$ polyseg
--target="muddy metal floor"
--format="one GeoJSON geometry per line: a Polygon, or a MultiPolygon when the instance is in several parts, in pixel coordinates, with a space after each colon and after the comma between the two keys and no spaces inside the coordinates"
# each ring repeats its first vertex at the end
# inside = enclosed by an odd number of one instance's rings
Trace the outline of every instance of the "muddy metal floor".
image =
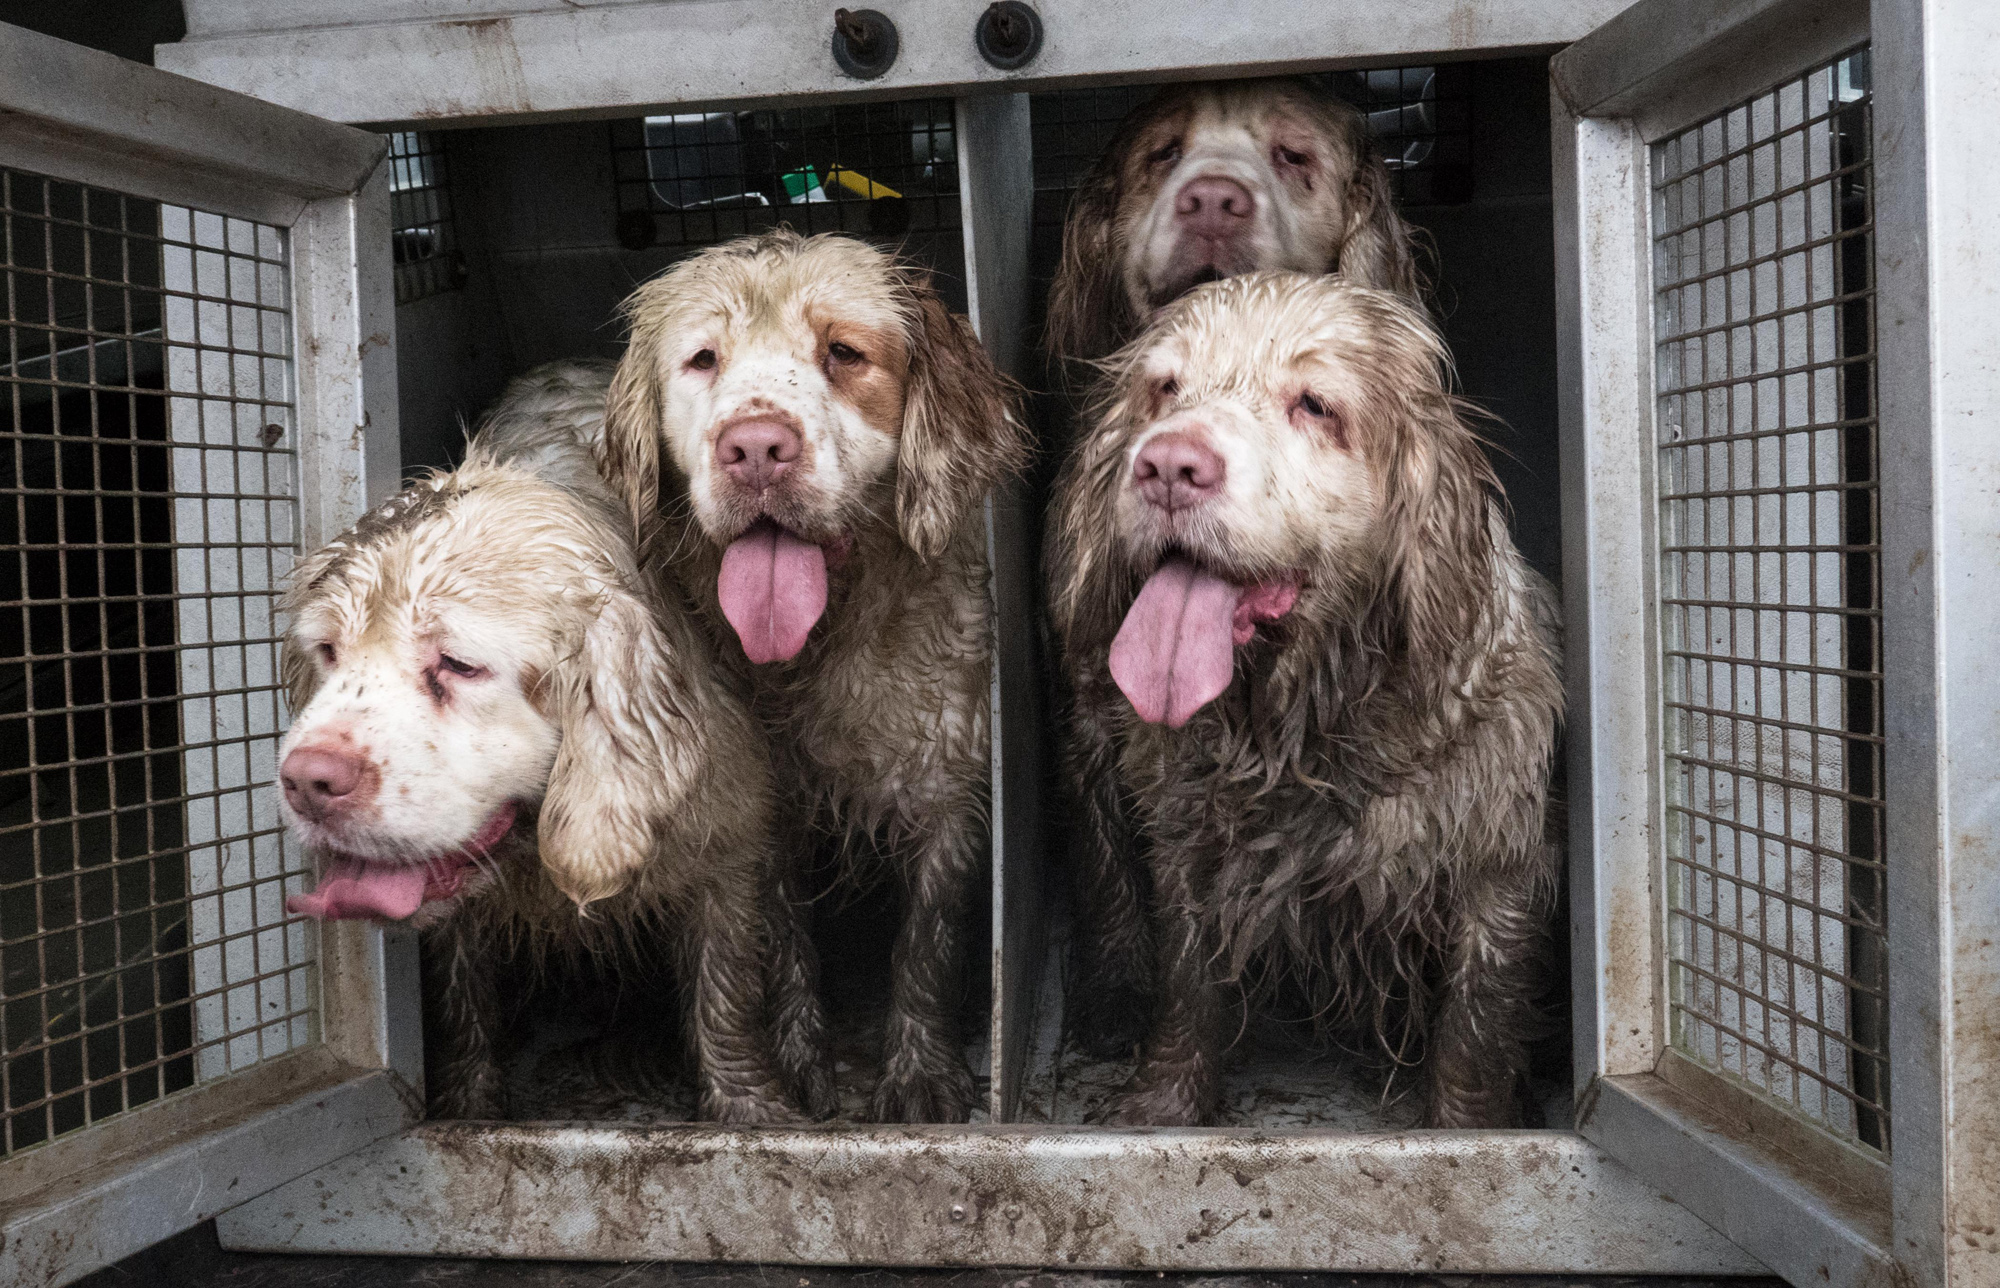
{"type": "Polygon", "coordinates": [[[292,1256],[227,1252],[218,1247],[211,1225],[204,1225],[79,1281],[77,1288],[408,1288],[463,1285],[467,1288],[1109,1288],[1419,1288],[1785,1288],[1781,1280],[1635,1277],[1477,1276],[1303,1274],[1261,1275],[1043,1274],[1011,1270],[947,1271],[868,1270],[695,1264],[535,1262],[460,1259],[292,1256]]]}
{"type": "MultiPolygon", "coordinates": [[[[528,1040],[506,1061],[512,1120],[591,1121],[652,1125],[686,1121],[693,1111],[694,1089],[679,1055],[671,1020],[655,1014],[636,1023],[622,1007],[600,1012],[573,994],[543,997],[527,1021],[528,1040]]],[[[1249,1016],[1224,1073],[1223,1125],[1283,1130],[1330,1127],[1354,1131],[1398,1130],[1411,1126],[1417,1107],[1413,1098],[1385,1099],[1379,1075],[1302,1022],[1249,1016]]],[[[827,966],[825,982],[844,1122],[866,1122],[887,998],[886,949],[891,923],[872,913],[835,919],[841,934],[820,936],[827,966]]],[[[1081,1125],[1126,1081],[1133,1061],[1096,1058],[1083,1051],[1062,1025],[1066,944],[1057,925],[1045,961],[1019,1112],[1020,1121],[1081,1125]]],[[[975,969],[960,1020],[982,1107],[985,1102],[990,1029],[985,971],[975,969]]],[[[1566,1086],[1545,1075],[1534,1082],[1530,1125],[1568,1127],[1566,1086]]],[[[1558,1056],[1568,1055],[1567,1034],[1554,1034],[1558,1056]]],[[[987,1121],[983,1107],[972,1121],[987,1121]]]]}

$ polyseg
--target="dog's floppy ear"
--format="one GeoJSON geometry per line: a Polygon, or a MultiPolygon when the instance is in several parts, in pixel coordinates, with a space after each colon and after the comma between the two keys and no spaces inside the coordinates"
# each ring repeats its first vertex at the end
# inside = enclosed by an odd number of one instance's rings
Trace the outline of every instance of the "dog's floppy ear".
{"type": "Polygon", "coordinates": [[[1499,483],[1462,406],[1440,385],[1398,402],[1401,424],[1390,433],[1389,457],[1383,469],[1386,570],[1385,599],[1376,612],[1385,652],[1400,658],[1415,682],[1449,689],[1463,678],[1453,659],[1478,637],[1493,597],[1498,555],[1492,527],[1502,503],[1499,483]]]}
{"type": "Polygon", "coordinates": [[[1421,302],[1421,284],[1412,250],[1412,234],[1396,209],[1386,167],[1369,142],[1364,125],[1353,132],[1357,163],[1346,193],[1347,225],[1334,267],[1353,283],[1399,294],[1414,302],[1421,302]]]}
{"type": "Polygon", "coordinates": [[[673,682],[681,664],[650,603],[620,586],[607,583],[595,598],[595,613],[578,646],[529,694],[558,724],[562,737],[540,813],[540,850],[543,866],[556,887],[580,906],[619,893],[653,857],[676,811],[685,806],[687,757],[699,755],[700,727],[677,706],[673,682]]]}
{"type": "Polygon", "coordinates": [[[658,524],[657,510],[660,491],[660,435],[662,427],[662,403],[658,359],[665,335],[657,320],[661,310],[653,299],[654,282],[641,287],[623,307],[634,322],[625,355],[620,360],[608,390],[603,431],[598,447],[598,468],[626,506],[641,550],[658,524]]]}
{"type": "Polygon", "coordinates": [[[1118,145],[1114,143],[1089,177],[1074,192],[1065,221],[1059,263],[1048,297],[1043,345],[1057,376],[1068,379],[1067,363],[1098,359],[1117,347],[1128,309],[1118,278],[1123,256],[1113,244],[1120,185],[1112,160],[1118,145]]]}
{"type": "Polygon", "coordinates": [[[897,520],[902,541],[926,560],[943,552],[965,514],[999,483],[1023,467],[1028,450],[1016,386],[996,369],[966,320],[949,312],[926,279],[912,273],[904,280],[908,333],[908,370],[896,485],[897,520]]]}

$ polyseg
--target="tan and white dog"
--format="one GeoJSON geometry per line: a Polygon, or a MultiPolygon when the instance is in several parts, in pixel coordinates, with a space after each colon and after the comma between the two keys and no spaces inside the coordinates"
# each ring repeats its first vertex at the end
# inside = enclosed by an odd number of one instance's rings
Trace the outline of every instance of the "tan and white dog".
{"type": "Polygon", "coordinates": [[[772,979],[803,973],[787,955],[809,951],[778,888],[769,759],[760,733],[693,622],[637,563],[626,514],[599,477],[591,455],[610,372],[573,367],[517,380],[490,415],[462,468],[411,486],[296,569],[282,659],[295,717],[280,749],[284,817],[321,863],[318,888],[290,899],[292,911],[322,917],[412,918],[422,928],[432,1110],[443,1116],[495,1117],[504,1111],[496,1049],[507,1016],[495,969],[507,950],[524,945],[537,962],[606,957],[640,968],[653,956],[673,957],[685,992],[703,1116],[736,1123],[795,1119],[794,1094],[816,1112],[830,1112],[832,1091],[816,997],[772,988],[772,979]]]}
{"type": "Polygon", "coordinates": [[[623,488],[633,514],[747,675],[795,818],[843,842],[848,880],[862,881],[881,856],[902,897],[883,1061],[871,1112],[883,1121],[963,1121],[972,1107],[973,1087],[956,1028],[969,910],[984,863],[989,760],[988,687],[993,639],[981,501],[1025,459],[1026,447],[1011,385],[997,373],[964,320],[949,314],[922,274],[855,239],[776,232],[710,248],[643,285],[626,304],[633,334],[612,389],[605,436],[606,474],[623,488]]]}
{"type": "Polygon", "coordinates": [[[1147,1017],[1139,1069],[1104,1114],[1113,1123],[1213,1123],[1235,999],[1273,977],[1298,980],[1320,1016],[1370,1037],[1387,1066],[1418,1071],[1428,1126],[1515,1125],[1527,1038],[1537,1035],[1541,961],[1556,893],[1560,850],[1544,837],[1549,779],[1562,700],[1554,594],[1512,546],[1498,484],[1464,409],[1449,391],[1446,351],[1422,310],[1401,296],[1325,276],[1259,272],[1197,287],[1112,358],[1089,426],[1058,481],[1045,542],[1051,615],[1071,696],[1065,764],[1082,809],[1077,857],[1084,894],[1079,1032],[1131,1034],[1130,1016],[1147,1017]]]}
{"type": "Polygon", "coordinates": [[[1374,150],[1360,112],[1298,80],[1274,79],[1194,84],[1170,89],[1130,113],[1071,200],[1057,277],[1052,285],[1045,342],[1057,360],[1099,359],[1128,340],[1161,308],[1199,283],[1263,269],[1342,274],[1357,283],[1417,296],[1418,284],[1407,228],[1395,210],[1384,165],[1374,150]]]}

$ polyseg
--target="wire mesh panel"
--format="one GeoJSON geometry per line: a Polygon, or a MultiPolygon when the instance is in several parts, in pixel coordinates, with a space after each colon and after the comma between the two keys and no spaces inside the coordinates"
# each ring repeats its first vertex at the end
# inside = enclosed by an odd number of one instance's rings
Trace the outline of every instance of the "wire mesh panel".
{"type": "Polygon", "coordinates": [[[627,247],[698,247],[786,223],[802,233],[845,232],[924,245],[942,235],[956,254],[960,223],[953,100],[937,99],[771,110],[686,113],[615,122],[611,131],[620,207],[619,237],[627,247]]]}
{"type": "Polygon", "coordinates": [[[390,135],[391,213],[396,302],[407,303],[462,286],[466,270],[457,240],[446,156],[437,135],[427,132],[398,132],[390,135]]]}
{"type": "Polygon", "coordinates": [[[295,552],[287,253],[285,231],[0,168],[0,278],[4,278],[0,388],[8,419],[0,446],[0,491],[10,516],[0,582],[0,1141],[8,1154],[314,1039],[313,929],[283,917],[283,895],[305,886],[304,862],[286,849],[271,787],[281,708],[275,673],[274,589],[295,552]]]}
{"type": "Polygon", "coordinates": [[[1881,661],[1868,56],[1864,48],[1653,146],[1663,661],[1668,794],[1666,841],[1671,1040],[1699,1062],[1745,1081],[1831,1133],[1886,1150],[1889,1142],[1885,986],[1881,661]]]}

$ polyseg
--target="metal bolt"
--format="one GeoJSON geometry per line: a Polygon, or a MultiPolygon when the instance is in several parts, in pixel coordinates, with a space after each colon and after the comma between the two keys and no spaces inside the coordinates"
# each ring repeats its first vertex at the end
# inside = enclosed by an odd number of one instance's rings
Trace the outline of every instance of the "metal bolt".
{"type": "Polygon", "coordinates": [[[954,1204],[950,1210],[950,1219],[954,1222],[962,1222],[965,1218],[965,1207],[961,1204],[954,1204]]]}
{"type": "Polygon", "coordinates": [[[852,10],[841,7],[835,11],[832,50],[835,61],[844,73],[860,79],[871,79],[884,73],[895,61],[899,51],[899,37],[894,24],[886,15],[871,9],[852,10]]]}
{"type": "Polygon", "coordinates": [[[1020,1220],[1023,1214],[1021,1205],[1015,1203],[1007,1205],[1004,1209],[1004,1216],[1008,1221],[1013,1222],[1020,1220]]]}
{"type": "Polygon", "coordinates": [[[982,57],[991,65],[1002,70],[1015,70],[1032,60],[1039,51],[1043,37],[1042,22],[1037,12],[1022,0],[995,0],[981,15],[975,28],[975,44],[982,57]]]}

